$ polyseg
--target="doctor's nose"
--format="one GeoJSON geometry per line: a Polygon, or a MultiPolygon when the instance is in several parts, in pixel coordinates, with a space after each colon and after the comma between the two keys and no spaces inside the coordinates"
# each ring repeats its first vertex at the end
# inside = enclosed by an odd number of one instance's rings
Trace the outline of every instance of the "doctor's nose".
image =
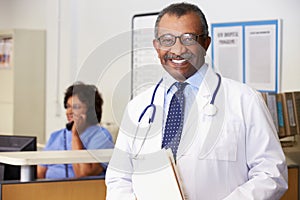
{"type": "Polygon", "coordinates": [[[181,55],[183,52],[184,54],[187,50],[186,46],[181,43],[180,38],[176,38],[175,44],[174,45],[170,47],[170,52],[174,53],[172,54],[181,55]]]}

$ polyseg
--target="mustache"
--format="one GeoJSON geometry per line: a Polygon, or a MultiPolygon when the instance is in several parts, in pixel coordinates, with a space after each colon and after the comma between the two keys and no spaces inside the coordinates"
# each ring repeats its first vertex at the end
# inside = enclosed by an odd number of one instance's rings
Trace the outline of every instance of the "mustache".
{"type": "Polygon", "coordinates": [[[172,59],[183,59],[188,60],[192,58],[193,56],[193,54],[188,52],[186,53],[184,53],[180,55],[170,54],[166,54],[164,57],[165,60],[172,59]]]}

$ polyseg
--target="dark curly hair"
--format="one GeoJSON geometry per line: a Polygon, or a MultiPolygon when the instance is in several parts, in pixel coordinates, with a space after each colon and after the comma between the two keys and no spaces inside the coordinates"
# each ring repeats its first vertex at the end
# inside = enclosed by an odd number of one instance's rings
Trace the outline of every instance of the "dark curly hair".
{"type": "Polygon", "coordinates": [[[92,85],[85,84],[81,82],[77,82],[72,85],[68,87],[65,93],[64,102],[64,107],[66,110],[67,106],[67,102],[69,98],[75,95],[77,95],[80,101],[84,103],[87,107],[87,114],[86,112],[87,117],[86,122],[93,125],[101,122],[102,114],[102,110],[103,100],[96,86],[92,85]]]}

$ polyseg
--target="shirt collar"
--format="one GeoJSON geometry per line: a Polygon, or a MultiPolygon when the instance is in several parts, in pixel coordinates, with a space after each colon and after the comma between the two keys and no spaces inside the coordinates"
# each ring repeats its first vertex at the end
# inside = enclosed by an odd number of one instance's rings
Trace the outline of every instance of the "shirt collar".
{"type": "MultiPolygon", "coordinates": [[[[186,82],[194,88],[199,89],[200,86],[203,80],[205,75],[208,68],[208,65],[205,63],[204,63],[197,72],[190,77],[186,80],[184,81],[186,82]]],[[[164,87],[166,88],[167,92],[168,93],[172,87],[175,82],[177,82],[177,80],[173,78],[170,74],[166,72],[163,77],[164,81],[164,87]]]]}
{"type": "Polygon", "coordinates": [[[203,80],[205,75],[208,68],[208,65],[206,64],[204,64],[198,71],[185,81],[186,82],[193,87],[199,89],[200,86],[203,80]]]}

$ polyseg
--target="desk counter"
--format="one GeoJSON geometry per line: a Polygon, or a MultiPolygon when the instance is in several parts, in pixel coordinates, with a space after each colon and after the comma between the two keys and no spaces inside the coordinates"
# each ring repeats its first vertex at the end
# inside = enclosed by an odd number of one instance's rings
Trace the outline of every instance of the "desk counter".
{"type": "Polygon", "coordinates": [[[25,152],[27,151],[21,152],[0,152],[0,162],[3,163],[13,165],[21,166],[21,181],[28,181],[32,180],[32,170],[31,165],[48,164],[57,164],[88,163],[109,162],[114,149],[98,149],[96,150],[78,150],[56,151],[31,151],[25,152]]]}

